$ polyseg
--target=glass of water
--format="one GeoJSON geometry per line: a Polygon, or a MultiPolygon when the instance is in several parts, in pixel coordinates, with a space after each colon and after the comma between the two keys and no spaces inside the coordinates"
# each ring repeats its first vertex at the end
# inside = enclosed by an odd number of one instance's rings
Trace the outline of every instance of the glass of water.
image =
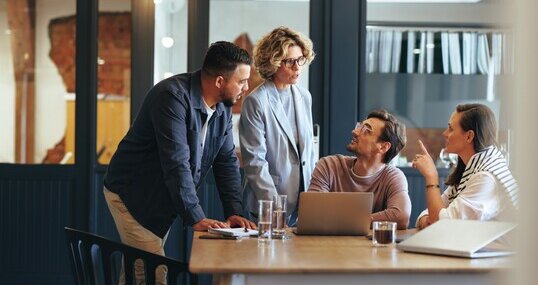
{"type": "Polygon", "coordinates": [[[273,201],[267,200],[259,200],[259,205],[258,228],[259,232],[258,237],[258,244],[269,244],[271,240],[272,220],[272,205],[273,201]]]}
{"type": "Polygon", "coordinates": [[[440,160],[443,162],[446,168],[451,168],[455,166],[457,164],[458,160],[458,156],[459,155],[450,153],[444,148],[442,148],[439,155],[440,160]]]}
{"type": "Polygon", "coordinates": [[[273,198],[273,202],[272,233],[272,237],[276,239],[285,239],[286,237],[287,200],[287,195],[274,195],[273,198]]]}

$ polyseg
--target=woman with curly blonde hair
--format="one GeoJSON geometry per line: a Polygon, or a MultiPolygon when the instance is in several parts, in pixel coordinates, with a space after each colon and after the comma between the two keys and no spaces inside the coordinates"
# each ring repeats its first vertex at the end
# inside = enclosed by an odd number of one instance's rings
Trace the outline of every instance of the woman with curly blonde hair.
{"type": "Polygon", "coordinates": [[[285,27],[278,27],[259,40],[254,49],[254,60],[256,68],[265,82],[245,98],[242,107],[239,129],[241,152],[246,181],[245,186],[246,204],[252,218],[257,221],[258,200],[272,200],[275,195],[287,195],[288,226],[295,225],[297,216],[297,204],[299,193],[307,189],[315,163],[313,144],[313,130],[311,106],[312,101],[310,92],[297,84],[302,71],[315,57],[312,41],[300,33],[285,27]]]}

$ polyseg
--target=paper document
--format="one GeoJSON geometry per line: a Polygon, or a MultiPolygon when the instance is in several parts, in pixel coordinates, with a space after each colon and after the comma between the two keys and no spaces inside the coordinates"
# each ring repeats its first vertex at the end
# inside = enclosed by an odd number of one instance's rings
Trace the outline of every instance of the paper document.
{"type": "Polygon", "coordinates": [[[242,237],[257,236],[259,231],[255,230],[249,229],[245,232],[245,228],[216,228],[214,229],[209,229],[208,232],[210,233],[219,234],[227,236],[242,237]]]}

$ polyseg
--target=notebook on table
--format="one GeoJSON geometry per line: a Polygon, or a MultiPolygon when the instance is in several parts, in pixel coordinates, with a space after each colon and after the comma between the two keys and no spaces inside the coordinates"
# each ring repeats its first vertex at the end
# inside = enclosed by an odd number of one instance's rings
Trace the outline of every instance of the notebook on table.
{"type": "Polygon", "coordinates": [[[297,227],[293,232],[299,235],[367,235],[369,231],[371,220],[370,216],[372,209],[373,197],[373,193],[343,192],[301,192],[299,199],[298,220],[297,227]]]}
{"type": "Polygon", "coordinates": [[[511,223],[491,221],[459,220],[445,219],[447,220],[441,220],[418,232],[400,243],[396,247],[401,250],[411,252],[472,258],[503,256],[513,254],[512,250],[488,247],[491,243],[504,235],[516,227],[516,223],[511,223]]]}

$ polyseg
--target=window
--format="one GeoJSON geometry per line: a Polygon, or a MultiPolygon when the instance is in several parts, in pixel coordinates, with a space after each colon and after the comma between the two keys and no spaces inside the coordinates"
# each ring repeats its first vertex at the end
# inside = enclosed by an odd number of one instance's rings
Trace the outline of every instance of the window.
{"type": "Polygon", "coordinates": [[[54,0],[19,1],[15,0],[0,0],[0,64],[4,69],[0,75],[0,138],[0,163],[65,163],[71,155],[67,152],[66,127],[74,122],[67,118],[68,101],[74,100],[75,72],[75,25],[76,1],[54,0]]]}
{"type": "Polygon", "coordinates": [[[128,130],[130,125],[131,77],[131,8],[129,0],[99,0],[98,27],[98,65],[97,76],[98,80],[97,93],[96,153],[98,164],[108,164],[116,150],[119,143],[128,130]]]}
{"type": "MultiPolygon", "coordinates": [[[[481,103],[490,107],[496,115],[499,125],[499,140],[504,151],[508,152],[510,134],[506,102],[507,94],[506,89],[513,71],[513,55],[511,34],[508,30],[488,28],[494,25],[494,16],[486,15],[485,9],[477,7],[478,4],[456,4],[443,6],[430,4],[408,6],[395,4],[373,4],[368,4],[368,19],[366,47],[366,68],[365,97],[360,99],[360,118],[366,117],[371,110],[383,108],[396,115],[407,127],[408,143],[394,163],[399,166],[407,166],[414,155],[419,152],[418,139],[422,140],[428,148],[434,159],[438,159],[439,155],[445,143],[442,133],[446,127],[449,118],[457,104],[472,103],[481,103]],[[436,20],[430,19],[438,13],[440,18],[436,20]],[[474,17],[464,18],[471,13],[474,17]],[[478,25],[475,21],[484,21],[478,25]]],[[[438,160],[438,167],[446,167],[448,164],[438,160]]],[[[494,8],[494,4],[487,4],[494,8]]]]}
{"type": "Polygon", "coordinates": [[[155,6],[155,18],[154,77],[154,82],[157,83],[163,79],[178,73],[183,73],[187,71],[187,52],[188,4],[186,0],[157,0],[155,6]]]}

